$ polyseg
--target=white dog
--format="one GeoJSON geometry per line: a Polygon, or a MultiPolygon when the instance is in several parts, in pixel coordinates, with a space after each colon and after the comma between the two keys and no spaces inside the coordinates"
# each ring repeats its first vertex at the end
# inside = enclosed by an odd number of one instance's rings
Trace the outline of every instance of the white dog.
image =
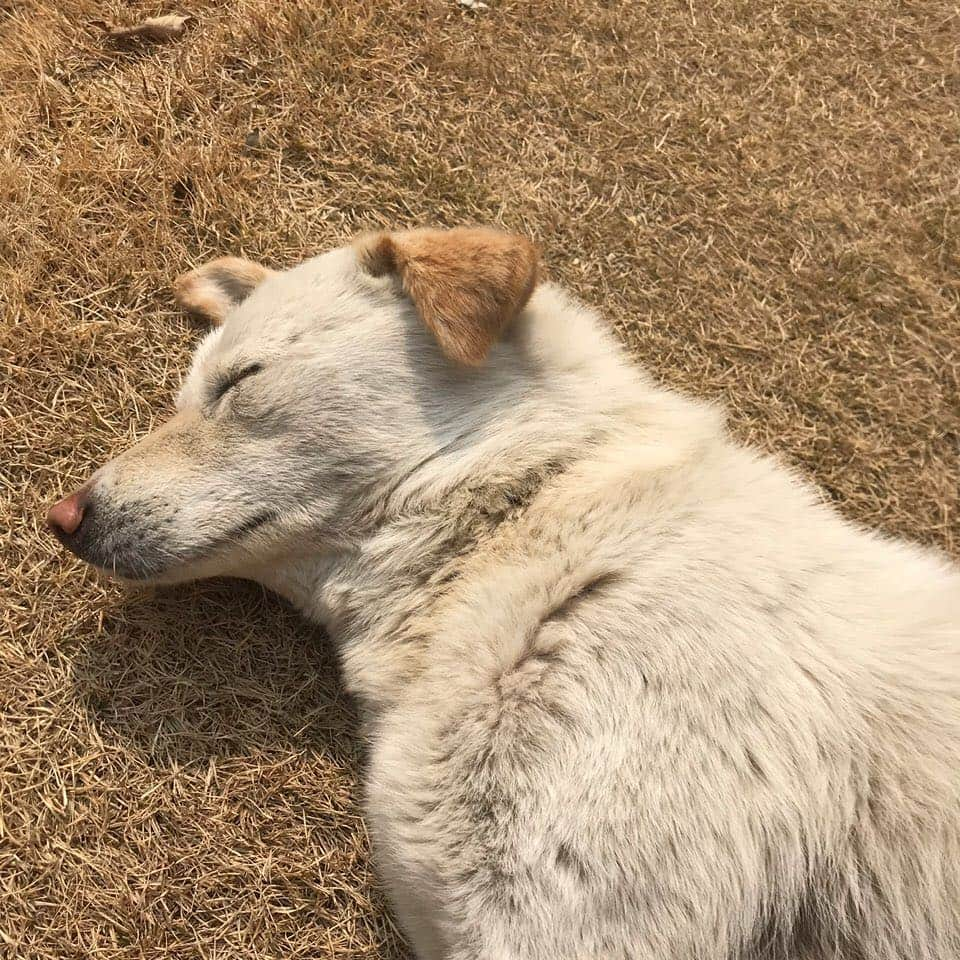
{"type": "Polygon", "coordinates": [[[631,366],[591,313],[537,278],[536,252],[524,239],[480,228],[375,235],[279,274],[237,258],[214,261],[178,281],[179,302],[223,324],[199,345],[172,419],[51,509],[49,521],[64,543],[84,559],[121,577],[165,582],[225,574],[258,579],[327,627],[341,655],[345,683],[363,705],[372,742],[365,806],[379,869],[418,958],[455,960],[731,960],[735,958],[953,960],[960,956],[960,573],[937,553],[879,537],[841,519],[799,478],[727,437],[718,411],[662,390],[631,366]]]}

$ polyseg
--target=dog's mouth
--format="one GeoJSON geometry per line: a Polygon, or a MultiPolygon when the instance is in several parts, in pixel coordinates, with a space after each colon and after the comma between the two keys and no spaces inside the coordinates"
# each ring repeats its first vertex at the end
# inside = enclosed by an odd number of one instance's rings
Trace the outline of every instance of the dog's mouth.
{"type": "Polygon", "coordinates": [[[102,501],[92,501],[86,505],[82,524],[73,532],[67,533],[59,529],[52,530],[62,544],[79,558],[111,576],[130,581],[164,580],[182,567],[210,561],[232,547],[242,545],[255,532],[261,531],[279,518],[277,510],[264,510],[256,513],[218,533],[213,533],[199,541],[182,542],[165,529],[173,525],[173,518],[154,518],[150,510],[139,511],[146,520],[133,521],[129,507],[110,507],[102,501]]]}
{"type": "MultiPolygon", "coordinates": [[[[279,514],[273,510],[266,510],[252,516],[236,525],[210,543],[206,548],[198,551],[203,556],[207,556],[211,553],[223,548],[240,542],[256,531],[279,519],[279,514]]],[[[200,555],[194,559],[202,559],[200,555]]]]}

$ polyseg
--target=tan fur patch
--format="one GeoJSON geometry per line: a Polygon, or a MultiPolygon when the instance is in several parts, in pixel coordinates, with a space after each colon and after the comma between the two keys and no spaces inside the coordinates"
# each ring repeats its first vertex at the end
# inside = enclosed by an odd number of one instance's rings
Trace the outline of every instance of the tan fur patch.
{"type": "Polygon", "coordinates": [[[247,259],[235,257],[222,257],[209,262],[179,277],[174,284],[174,295],[178,304],[187,311],[203,317],[215,324],[221,323],[229,311],[248,296],[261,282],[275,272],[247,259]]]}
{"type": "Polygon", "coordinates": [[[434,335],[444,353],[457,362],[474,366],[483,363],[490,348],[505,328],[524,307],[537,283],[539,266],[536,248],[527,238],[486,228],[465,227],[448,230],[425,229],[398,233],[381,233],[361,237],[356,244],[361,265],[375,276],[396,273],[424,322],[434,335]]]}

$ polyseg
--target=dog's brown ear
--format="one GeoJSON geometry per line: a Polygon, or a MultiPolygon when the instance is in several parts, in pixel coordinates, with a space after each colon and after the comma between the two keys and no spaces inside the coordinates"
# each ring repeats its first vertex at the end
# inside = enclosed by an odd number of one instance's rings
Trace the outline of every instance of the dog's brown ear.
{"type": "Polygon", "coordinates": [[[487,228],[457,228],[449,230],[420,230],[365,235],[355,243],[361,266],[375,276],[396,274],[423,321],[433,334],[446,355],[459,363],[476,366],[483,362],[489,350],[504,329],[523,309],[536,285],[538,276],[538,257],[534,245],[526,238],[487,228]]]}
{"type": "Polygon", "coordinates": [[[209,262],[179,277],[174,284],[174,295],[177,303],[187,311],[201,316],[216,324],[221,323],[232,308],[241,302],[265,279],[275,272],[249,260],[235,257],[222,257],[209,262]]]}

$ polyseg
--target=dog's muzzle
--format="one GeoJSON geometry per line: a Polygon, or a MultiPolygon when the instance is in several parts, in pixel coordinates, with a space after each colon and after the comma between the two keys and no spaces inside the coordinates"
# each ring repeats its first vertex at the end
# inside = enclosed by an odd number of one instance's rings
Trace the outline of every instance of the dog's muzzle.
{"type": "MultiPolygon", "coordinates": [[[[131,513],[136,516],[138,511],[114,505],[98,496],[91,482],[56,503],[47,512],[47,526],[63,545],[81,559],[110,573],[128,579],[148,579],[161,573],[172,552],[156,531],[144,523],[132,523],[131,513]]],[[[149,518],[145,516],[138,519],[146,522],[149,518]]]]}

